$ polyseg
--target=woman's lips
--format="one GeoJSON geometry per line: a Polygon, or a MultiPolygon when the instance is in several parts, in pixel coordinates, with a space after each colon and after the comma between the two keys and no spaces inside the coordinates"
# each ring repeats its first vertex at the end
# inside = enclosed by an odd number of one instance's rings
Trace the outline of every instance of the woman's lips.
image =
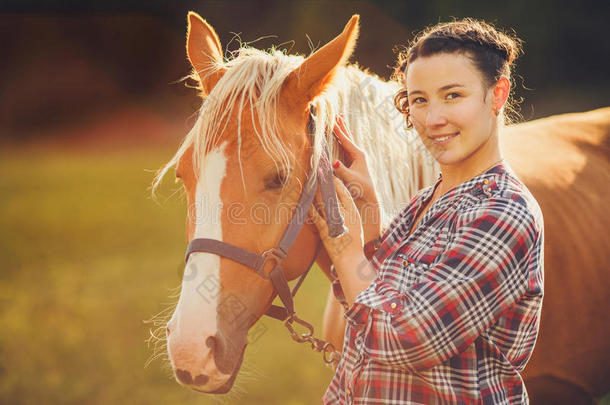
{"type": "Polygon", "coordinates": [[[436,144],[442,145],[447,143],[459,135],[459,132],[454,132],[456,133],[442,134],[432,136],[428,137],[436,144]]]}

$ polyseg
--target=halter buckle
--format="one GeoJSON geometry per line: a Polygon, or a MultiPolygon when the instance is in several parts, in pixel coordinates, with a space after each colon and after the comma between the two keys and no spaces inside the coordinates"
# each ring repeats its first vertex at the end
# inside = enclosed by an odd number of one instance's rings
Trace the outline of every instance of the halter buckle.
{"type": "Polygon", "coordinates": [[[278,248],[272,248],[262,253],[263,260],[260,265],[259,270],[259,274],[264,278],[268,279],[270,277],[264,273],[264,268],[268,261],[273,260],[275,261],[275,265],[272,267],[274,268],[279,265],[286,256],[286,253],[278,248]]]}

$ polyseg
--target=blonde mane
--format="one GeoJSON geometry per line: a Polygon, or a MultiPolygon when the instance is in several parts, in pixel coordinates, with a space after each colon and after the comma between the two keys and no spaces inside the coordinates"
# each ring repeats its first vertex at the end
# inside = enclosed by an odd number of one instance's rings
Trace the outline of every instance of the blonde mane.
{"type": "MultiPolygon", "coordinates": [[[[331,156],[337,158],[339,150],[334,138],[328,136],[335,124],[338,114],[342,114],[352,133],[354,142],[365,150],[373,179],[385,212],[384,226],[405,206],[416,191],[434,181],[438,168],[415,132],[406,130],[404,119],[393,106],[393,97],[400,87],[396,82],[386,82],[354,65],[338,69],[331,82],[312,102],[315,128],[311,166],[315,171],[321,151],[328,140],[331,156]]],[[[168,170],[175,166],[189,147],[194,146],[194,157],[195,173],[199,173],[201,157],[216,145],[234,110],[237,106],[237,147],[242,180],[245,187],[241,153],[243,148],[242,127],[242,115],[249,108],[254,131],[263,150],[279,167],[290,173],[294,157],[283,141],[278,126],[277,106],[282,86],[288,75],[304,61],[304,56],[287,55],[276,49],[264,51],[243,46],[236,52],[237,56],[217,65],[210,71],[202,74],[210,74],[219,69],[226,69],[225,73],[202,103],[196,122],[171,160],[158,172],[153,184],[153,192],[168,170]]]]}

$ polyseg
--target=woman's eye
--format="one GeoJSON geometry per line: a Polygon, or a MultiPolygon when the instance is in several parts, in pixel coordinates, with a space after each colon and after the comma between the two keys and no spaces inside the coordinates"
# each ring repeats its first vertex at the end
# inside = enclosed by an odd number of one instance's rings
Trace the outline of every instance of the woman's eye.
{"type": "Polygon", "coordinates": [[[461,96],[460,95],[459,93],[452,92],[454,93],[449,93],[446,97],[447,99],[452,100],[457,98],[461,96]]]}
{"type": "Polygon", "coordinates": [[[426,102],[425,98],[421,97],[416,97],[409,103],[414,104],[421,104],[426,102]]]}

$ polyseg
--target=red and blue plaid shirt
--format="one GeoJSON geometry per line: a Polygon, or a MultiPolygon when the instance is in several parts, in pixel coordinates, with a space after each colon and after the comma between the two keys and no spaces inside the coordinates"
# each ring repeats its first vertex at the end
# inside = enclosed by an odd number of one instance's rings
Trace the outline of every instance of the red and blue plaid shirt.
{"type": "Polygon", "coordinates": [[[357,296],[353,305],[348,308],[336,274],[333,286],[335,294],[346,310],[346,325],[342,358],[323,398],[324,404],[524,404],[529,400],[520,374],[532,353],[538,332],[543,292],[543,217],[537,202],[508,166],[498,165],[486,172],[452,189],[432,204],[412,233],[407,237],[413,221],[441,181],[420,191],[394,220],[382,236],[381,243],[371,260],[377,274],[373,282],[357,296]]]}

